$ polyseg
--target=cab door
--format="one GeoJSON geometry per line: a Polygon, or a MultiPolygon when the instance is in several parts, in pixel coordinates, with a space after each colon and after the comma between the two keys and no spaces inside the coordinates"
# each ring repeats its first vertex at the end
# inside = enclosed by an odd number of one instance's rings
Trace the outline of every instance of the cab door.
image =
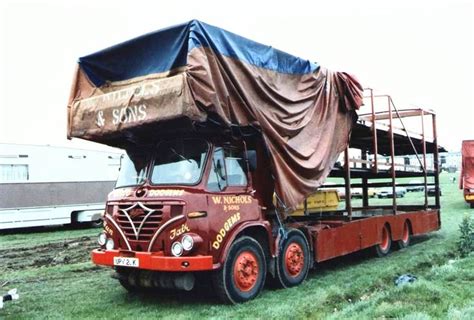
{"type": "Polygon", "coordinates": [[[206,188],[208,192],[208,200],[209,208],[208,213],[210,217],[210,229],[211,245],[214,250],[219,250],[221,245],[231,232],[240,224],[245,221],[259,220],[258,201],[249,193],[250,189],[248,183],[247,173],[243,150],[235,147],[228,147],[216,146],[213,151],[206,188]]]}

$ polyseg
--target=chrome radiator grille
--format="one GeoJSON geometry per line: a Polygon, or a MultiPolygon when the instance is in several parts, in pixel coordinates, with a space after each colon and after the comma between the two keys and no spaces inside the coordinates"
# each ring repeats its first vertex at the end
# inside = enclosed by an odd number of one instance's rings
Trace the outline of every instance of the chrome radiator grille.
{"type": "Polygon", "coordinates": [[[135,241],[149,241],[160,226],[162,222],[165,205],[148,205],[146,206],[140,202],[129,205],[118,205],[116,216],[116,220],[118,224],[123,231],[128,240],[135,241]]]}

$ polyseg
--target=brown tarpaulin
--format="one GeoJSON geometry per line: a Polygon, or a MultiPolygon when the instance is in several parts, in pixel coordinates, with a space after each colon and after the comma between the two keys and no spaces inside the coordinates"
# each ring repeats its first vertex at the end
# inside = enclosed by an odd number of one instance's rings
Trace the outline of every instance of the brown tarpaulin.
{"type": "Polygon", "coordinates": [[[244,126],[251,125],[260,129],[270,152],[277,193],[288,207],[295,208],[308,195],[316,190],[325,180],[341,152],[347,147],[353,122],[356,117],[355,110],[362,105],[362,87],[354,78],[345,73],[330,71],[320,66],[315,72],[303,74],[289,74],[266,69],[235,58],[216,53],[207,47],[194,47],[187,55],[187,63],[184,68],[163,74],[154,74],[125,81],[108,83],[96,88],[82,69],[78,68],[69,103],[69,123],[68,136],[90,140],[115,146],[120,146],[117,139],[130,139],[135,129],[144,125],[155,126],[158,133],[163,120],[185,117],[202,123],[210,112],[217,114],[223,123],[244,126]],[[114,123],[114,115],[121,114],[116,110],[125,110],[120,121],[114,123]]]}

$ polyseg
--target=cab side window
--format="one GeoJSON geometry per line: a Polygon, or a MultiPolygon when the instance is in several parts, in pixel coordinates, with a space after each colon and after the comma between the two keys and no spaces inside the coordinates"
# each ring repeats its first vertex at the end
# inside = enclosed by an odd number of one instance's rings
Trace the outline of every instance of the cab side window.
{"type": "Polygon", "coordinates": [[[245,161],[243,157],[243,153],[235,150],[229,149],[225,149],[225,162],[228,180],[228,186],[247,186],[247,177],[245,167],[245,161]]]}
{"type": "Polygon", "coordinates": [[[247,184],[246,165],[243,156],[243,152],[233,148],[224,148],[220,147],[215,149],[211,165],[212,165],[207,185],[207,190],[216,192],[224,190],[228,186],[246,186],[247,184]]]}
{"type": "Polygon", "coordinates": [[[216,192],[221,191],[226,188],[227,184],[226,179],[224,159],[224,148],[216,148],[212,157],[211,169],[209,177],[207,184],[207,190],[216,192]]]}

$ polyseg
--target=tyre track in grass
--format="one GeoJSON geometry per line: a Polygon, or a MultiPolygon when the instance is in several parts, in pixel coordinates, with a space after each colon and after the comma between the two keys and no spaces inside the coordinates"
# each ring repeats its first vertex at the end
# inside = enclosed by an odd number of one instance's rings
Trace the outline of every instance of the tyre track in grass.
{"type": "Polygon", "coordinates": [[[2,272],[21,270],[28,268],[35,268],[79,263],[89,261],[90,257],[90,252],[97,247],[95,239],[88,236],[80,237],[63,241],[53,242],[45,244],[24,246],[13,249],[4,249],[0,250],[0,264],[2,272]]]}

